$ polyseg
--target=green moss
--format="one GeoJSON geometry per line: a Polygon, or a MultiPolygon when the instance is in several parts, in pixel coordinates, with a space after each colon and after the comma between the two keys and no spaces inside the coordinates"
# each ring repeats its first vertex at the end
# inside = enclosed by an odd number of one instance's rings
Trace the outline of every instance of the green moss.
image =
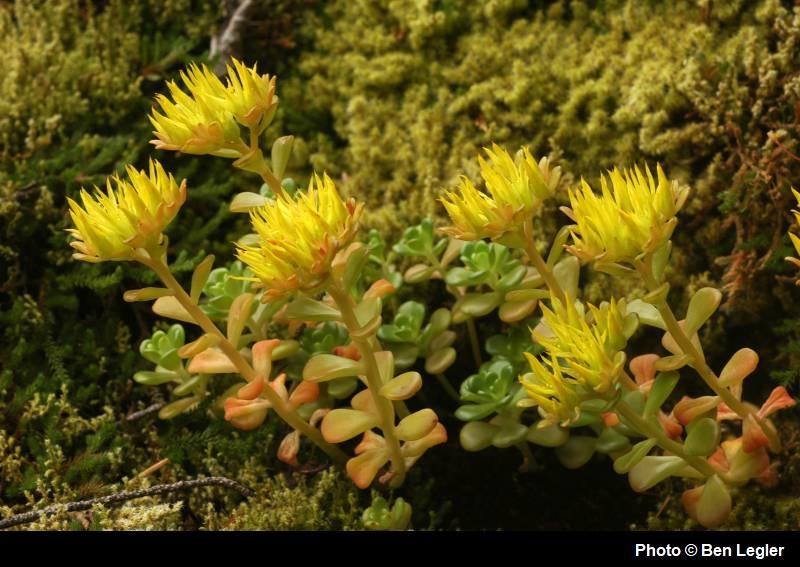
{"type": "Polygon", "coordinates": [[[347,477],[333,470],[329,470],[309,477],[302,474],[262,476],[256,496],[240,505],[224,517],[214,514],[208,518],[209,529],[244,530],[345,530],[362,529],[361,518],[363,507],[360,503],[360,494],[347,477]]]}
{"type": "MultiPolygon", "coordinates": [[[[305,28],[314,45],[299,57],[300,75],[283,86],[284,102],[330,118],[333,130],[321,139],[318,132],[308,138],[312,165],[341,174],[350,193],[367,199],[374,210],[372,223],[395,230],[432,213],[442,214],[434,198],[462,172],[476,178],[475,155],[492,141],[514,148],[525,143],[537,154],[555,154],[569,172],[595,180],[602,169],[644,161],[664,163],[671,175],[693,184],[694,193],[682,222],[695,228],[684,232],[682,243],[696,265],[710,265],[717,257],[752,249],[755,261],[729,263],[725,270],[717,268],[714,278],[728,283],[732,301],[753,310],[752,291],[761,298],[758,262],[776,257],[774,234],[780,243],[789,202],[789,180],[800,174],[800,164],[790,153],[798,154],[797,120],[793,110],[800,94],[796,70],[800,12],[787,9],[779,1],[712,3],[684,1],[670,4],[617,0],[609,2],[552,2],[545,8],[539,2],[511,1],[479,3],[457,0],[442,2],[349,2],[327,2],[323,13],[309,15],[305,28]],[[736,221],[747,210],[747,223],[736,221]]],[[[786,269],[773,261],[772,270],[786,269]]]]}

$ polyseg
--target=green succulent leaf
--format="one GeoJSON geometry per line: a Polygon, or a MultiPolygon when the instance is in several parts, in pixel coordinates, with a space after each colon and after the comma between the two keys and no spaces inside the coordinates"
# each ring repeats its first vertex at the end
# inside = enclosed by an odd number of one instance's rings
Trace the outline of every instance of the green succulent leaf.
{"type": "Polygon", "coordinates": [[[491,442],[494,446],[502,449],[510,447],[525,440],[528,431],[528,427],[510,419],[500,423],[494,423],[500,425],[491,442]]]}
{"type": "Polygon", "coordinates": [[[580,262],[576,256],[568,255],[559,261],[553,268],[553,276],[558,282],[564,292],[573,298],[577,297],[580,269],[580,262]]]}
{"type": "Polygon", "coordinates": [[[396,368],[401,369],[407,369],[414,365],[420,354],[420,348],[414,344],[410,343],[388,343],[387,346],[394,356],[395,364],[396,368]]]}
{"type": "Polygon", "coordinates": [[[646,456],[634,466],[630,470],[628,474],[630,484],[634,491],[639,492],[646,491],[664,480],[672,476],[680,476],[692,478],[703,478],[699,473],[687,465],[685,461],[680,457],[676,456],[646,456]]]}
{"type": "Polygon", "coordinates": [[[497,426],[481,421],[471,421],[462,428],[459,435],[459,440],[462,447],[467,451],[473,452],[480,451],[487,448],[492,445],[493,439],[499,428],[497,426]]]}
{"type": "Polygon", "coordinates": [[[479,294],[468,294],[462,297],[457,304],[455,311],[470,317],[481,317],[486,315],[498,307],[502,300],[502,295],[499,291],[479,294]]]}
{"type": "Polygon", "coordinates": [[[240,262],[236,261],[227,267],[222,267],[211,270],[207,278],[202,292],[206,299],[199,307],[212,319],[224,319],[234,300],[241,295],[253,291],[253,282],[242,278],[253,277],[253,273],[240,262]]]}
{"type": "Polygon", "coordinates": [[[690,455],[706,457],[712,453],[718,446],[720,438],[720,428],[716,419],[706,417],[695,421],[687,426],[687,434],[684,446],[686,453],[690,455]]]}
{"type": "Polygon", "coordinates": [[[614,430],[613,428],[607,427],[600,434],[597,439],[596,450],[600,453],[607,454],[624,450],[630,446],[630,441],[626,436],[614,430]]]}
{"type": "Polygon", "coordinates": [[[541,426],[537,423],[529,427],[528,432],[526,436],[526,440],[531,443],[545,447],[553,448],[558,447],[566,443],[570,436],[569,430],[556,424],[550,424],[546,426],[541,426]]]}
{"type": "Polygon", "coordinates": [[[614,462],[614,470],[619,474],[626,474],[645,457],[648,455],[651,450],[655,447],[657,443],[655,439],[648,439],[638,443],[632,447],[630,451],[618,458],[614,462]]]}
{"type": "Polygon", "coordinates": [[[185,332],[181,324],[174,324],[165,332],[160,330],[155,332],[150,338],[143,341],[140,345],[140,353],[143,357],[157,365],[169,370],[175,370],[183,364],[177,353],[180,348],[185,344],[185,332]]]}
{"type": "Polygon", "coordinates": [[[626,303],[627,313],[635,313],[638,317],[640,322],[646,325],[666,330],[666,326],[660,314],[655,306],[640,299],[636,299],[626,303]]]}
{"type": "Polygon", "coordinates": [[[364,511],[362,517],[362,522],[365,528],[369,530],[381,530],[385,531],[392,530],[407,530],[411,519],[412,507],[401,498],[397,498],[391,508],[388,503],[384,498],[379,496],[374,499],[371,506],[364,511]]]}
{"type": "MultiPolygon", "coordinates": [[[[429,257],[434,254],[435,237],[433,223],[430,219],[425,219],[418,225],[407,228],[404,232],[399,242],[393,246],[393,250],[398,254],[408,257],[429,257]]],[[[446,245],[446,240],[443,239],[446,245]]]]}
{"type": "Polygon", "coordinates": [[[322,382],[338,378],[358,376],[364,374],[364,367],[362,363],[351,359],[330,354],[318,354],[310,359],[303,370],[303,379],[315,382],[322,382]]]}
{"type": "Polygon", "coordinates": [[[559,460],[566,468],[573,469],[579,468],[588,462],[596,451],[597,439],[589,436],[571,436],[567,442],[556,449],[556,454],[559,460]]]}
{"type": "Polygon", "coordinates": [[[456,417],[465,421],[479,420],[489,416],[508,404],[514,393],[513,388],[516,384],[516,374],[513,366],[510,362],[503,360],[495,360],[483,364],[477,373],[467,378],[461,385],[460,394],[462,401],[467,402],[456,410],[456,417]]]}
{"type": "Polygon", "coordinates": [[[502,358],[512,363],[518,371],[525,362],[524,352],[526,352],[536,355],[540,354],[543,350],[540,345],[533,343],[528,328],[535,326],[535,321],[532,321],[528,324],[519,324],[514,326],[507,332],[492,336],[487,339],[485,345],[486,351],[495,358],[502,358]]]}
{"type": "Polygon", "coordinates": [[[338,321],[341,317],[339,310],[321,301],[312,299],[303,295],[299,295],[288,304],[286,311],[287,317],[298,320],[323,322],[326,321],[338,321]]]}
{"type": "Polygon", "coordinates": [[[440,374],[444,372],[455,362],[457,355],[456,351],[452,347],[448,347],[432,352],[426,357],[425,366],[425,370],[430,374],[440,374]]]}
{"type": "Polygon", "coordinates": [[[420,337],[422,325],[425,315],[425,308],[423,304],[415,301],[409,301],[404,303],[399,307],[392,323],[381,326],[378,331],[378,337],[382,340],[391,343],[409,343],[416,344],[420,337]]]}
{"type": "Polygon", "coordinates": [[[349,344],[349,336],[346,330],[343,326],[333,322],[325,322],[312,328],[306,328],[303,332],[299,340],[300,346],[305,352],[312,356],[321,353],[331,353],[335,347],[349,344]]]}
{"type": "Polygon", "coordinates": [[[722,293],[717,289],[709,287],[705,287],[697,291],[691,298],[684,324],[684,328],[688,336],[693,336],[711,316],[717,310],[722,298],[722,293]]]}
{"type": "Polygon", "coordinates": [[[651,389],[647,396],[647,399],[644,408],[643,415],[646,419],[655,415],[673,391],[679,380],[679,374],[674,371],[660,373],[656,376],[651,389]]]}

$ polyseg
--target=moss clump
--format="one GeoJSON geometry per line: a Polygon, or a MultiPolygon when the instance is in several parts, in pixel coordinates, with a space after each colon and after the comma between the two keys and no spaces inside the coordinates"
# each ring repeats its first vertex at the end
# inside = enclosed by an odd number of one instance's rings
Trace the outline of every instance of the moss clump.
{"type": "Polygon", "coordinates": [[[361,521],[364,506],[360,503],[361,495],[346,476],[329,469],[313,476],[298,474],[284,475],[272,474],[259,482],[256,496],[241,504],[223,517],[218,514],[209,515],[208,524],[210,529],[241,530],[346,530],[363,529],[361,521]]]}
{"type": "Polygon", "coordinates": [[[753,309],[753,295],[764,298],[754,280],[765,266],[780,270],[790,180],[800,173],[797,113],[794,108],[800,98],[800,80],[797,76],[800,8],[791,9],[776,0],[720,3],[684,1],[666,4],[629,0],[538,3],[523,0],[418,2],[398,0],[383,3],[339,1],[326,3],[323,12],[310,14],[305,29],[315,44],[299,58],[300,77],[282,92],[288,105],[310,106],[305,115],[328,116],[333,131],[309,133],[310,157],[315,167],[343,174],[350,193],[369,198],[371,207],[385,207],[372,221],[399,230],[409,221],[441,211],[434,197],[462,171],[475,178],[475,154],[493,141],[513,148],[526,143],[537,154],[553,153],[575,176],[595,177],[601,169],[645,160],[662,162],[673,176],[692,182],[695,192],[685,218],[695,242],[684,241],[694,267],[711,265],[718,256],[729,256],[724,270],[718,269],[715,278],[728,284],[730,296],[753,309]]]}
{"type": "Polygon", "coordinates": [[[214,2],[186,0],[124,2],[113,0],[101,8],[89,0],[17,0],[0,6],[0,48],[4,54],[3,73],[0,79],[0,159],[19,158],[50,145],[66,132],[100,126],[110,131],[128,117],[130,112],[139,108],[142,77],[143,56],[166,56],[154,51],[141,31],[147,17],[164,34],[177,20],[185,22],[184,34],[187,39],[205,36],[213,22],[218,8],[214,2]]]}

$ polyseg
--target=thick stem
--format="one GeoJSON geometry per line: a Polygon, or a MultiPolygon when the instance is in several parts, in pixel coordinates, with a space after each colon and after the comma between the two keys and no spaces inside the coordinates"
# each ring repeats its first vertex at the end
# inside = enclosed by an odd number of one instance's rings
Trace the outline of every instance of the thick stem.
{"type": "Polygon", "coordinates": [[[397,414],[400,419],[404,419],[406,417],[411,413],[404,401],[400,400],[393,401],[394,408],[397,414]]]}
{"type": "Polygon", "coordinates": [[[641,434],[649,438],[655,439],[658,446],[667,451],[681,458],[707,478],[716,475],[724,476],[720,472],[716,470],[705,460],[699,457],[685,454],[683,445],[669,438],[660,427],[654,425],[647,421],[625,402],[620,399],[615,406],[615,410],[621,415],[641,434]]]}
{"type": "Polygon", "coordinates": [[[533,236],[533,230],[532,221],[526,221],[523,227],[525,242],[525,251],[527,256],[533,265],[542,277],[550,291],[562,304],[566,305],[566,295],[548,265],[537,250],[533,236]]]}
{"type": "Polygon", "coordinates": [[[286,194],[282,186],[280,181],[265,164],[258,172],[262,179],[271,189],[277,198],[286,197],[286,194]]]}
{"type": "MultiPolygon", "coordinates": [[[[480,346],[480,343],[474,318],[468,317],[464,323],[466,325],[473,357],[477,370],[483,363],[480,346]]],[[[446,277],[445,271],[440,260],[431,254],[427,257],[444,280],[446,277]]],[[[446,289],[458,300],[464,297],[465,293],[461,288],[454,286],[446,285],[446,289]]]]}
{"type": "Polygon", "coordinates": [[[628,389],[632,391],[634,390],[638,390],[639,388],[638,384],[628,375],[628,373],[623,370],[621,374],[622,381],[622,385],[628,389]]]}
{"type": "Polygon", "coordinates": [[[521,453],[523,457],[523,463],[520,467],[520,472],[529,472],[536,467],[536,461],[534,456],[529,446],[527,441],[523,441],[515,445],[521,453]]]}
{"type": "Polygon", "coordinates": [[[479,368],[483,363],[477,329],[473,318],[469,317],[465,322],[467,328],[470,341],[473,358],[477,368],[479,368]]]}
{"type": "Polygon", "coordinates": [[[403,483],[406,473],[406,465],[395,429],[395,418],[394,407],[391,401],[379,394],[383,381],[381,377],[373,346],[369,337],[363,338],[356,338],[361,327],[356,316],[354,300],[346,290],[335,281],[327,290],[342,314],[342,320],[351,335],[352,341],[358,348],[366,368],[366,382],[374,403],[380,415],[381,423],[380,427],[389,450],[393,473],[392,486],[399,486],[403,483]]]}
{"type": "MultiPolygon", "coordinates": [[[[281,184],[281,180],[278,179],[267,165],[262,155],[257,172],[265,183],[270,187],[277,199],[278,198],[285,197],[285,192],[281,184]]],[[[251,129],[250,132],[250,151],[260,148],[258,133],[251,129]]]]}
{"type": "MultiPolygon", "coordinates": [[[[239,372],[246,381],[250,382],[257,378],[256,372],[236,348],[221,331],[190,297],[174,277],[165,263],[160,259],[155,250],[146,255],[139,255],[136,259],[154,271],[176,299],[192,318],[206,333],[214,335],[220,339],[218,345],[236,367],[239,372]]],[[[265,387],[262,393],[270,403],[274,411],[288,424],[313,442],[336,462],[340,464],[346,461],[347,457],[339,448],[325,441],[320,432],[298,416],[296,412],[271,387],[265,387]]]]}
{"type": "MultiPolygon", "coordinates": [[[[780,440],[774,433],[753,410],[749,408],[732,394],[729,389],[719,384],[719,379],[715,372],[708,366],[703,355],[697,349],[681,326],[668,303],[665,301],[655,304],[670,334],[683,352],[690,358],[693,367],[704,382],[724,403],[743,420],[752,414],[768,439],[771,450],[778,452],[781,448],[780,440]]],[[[646,264],[639,270],[649,290],[654,290],[659,286],[646,264]]]]}
{"type": "Polygon", "coordinates": [[[442,373],[438,373],[434,375],[434,376],[448,396],[458,403],[462,403],[460,397],[458,393],[442,373]]]}

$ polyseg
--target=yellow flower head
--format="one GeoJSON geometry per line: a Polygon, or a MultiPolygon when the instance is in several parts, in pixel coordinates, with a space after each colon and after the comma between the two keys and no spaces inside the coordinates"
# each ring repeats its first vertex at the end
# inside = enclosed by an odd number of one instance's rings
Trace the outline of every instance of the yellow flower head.
{"type": "Polygon", "coordinates": [[[255,65],[251,69],[238,60],[233,59],[234,68],[228,67],[227,107],[239,123],[254,130],[257,134],[261,134],[271,122],[277,109],[278,101],[276,94],[276,78],[267,74],[259,75],[255,65]]]}
{"type": "Polygon", "coordinates": [[[299,192],[296,198],[283,196],[251,212],[251,221],[260,241],[256,246],[238,245],[237,257],[250,267],[256,275],[255,281],[260,281],[266,289],[264,300],[268,301],[294,291],[316,292],[323,283],[330,270],[332,260],[338,251],[348,245],[356,233],[363,206],[352,199],[346,202],[341,199],[331,179],[326,175],[321,179],[315,174],[306,194],[299,192]]]}
{"type": "Polygon", "coordinates": [[[565,213],[577,224],[571,232],[573,244],[566,249],[583,261],[599,261],[605,264],[633,263],[642,255],[653,251],[670,238],[677,221],[675,216],[686,200],[688,189],[668,180],[658,165],[656,182],[647,167],[644,176],[638,167],[622,171],[615,169],[606,176],[601,176],[601,194],[596,194],[584,180],[579,190],[568,192],[572,208],[564,208],[565,213]]]}
{"type": "Polygon", "coordinates": [[[555,297],[551,298],[552,310],[542,304],[542,322],[532,333],[533,339],[546,349],[551,358],[563,360],[564,372],[589,391],[593,391],[602,394],[612,390],[623,370],[626,355],[621,351],[626,345],[624,303],[621,307],[614,299],[609,303],[605,303],[598,308],[589,304],[590,316],[588,321],[584,314],[569,297],[564,305],[555,297]]]}
{"type": "MultiPolygon", "coordinates": [[[[788,234],[798,256],[800,256],[800,238],[794,233],[790,231],[788,234]]],[[[800,211],[793,209],[792,212],[795,218],[795,222],[800,226],[800,211]]],[[[800,192],[792,188],[793,194],[799,206],[800,206],[800,192]]],[[[788,257],[785,259],[800,267],[800,261],[798,258],[788,257]]],[[[797,283],[800,283],[799,279],[797,283]]]]}
{"type": "Polygon", "coordinates": [[[560,178],[560,167],[551,168],[548,159],[544,158],[537,163],[527,149],[522,149],[514,159],[506,151],[495,144],[491,150],[485,149],[489,160],[479,157],[480,170],[489,194],[479,191],[468,178],[462,177],[457,191],[447,191],[440,200],[446,208],[453,225],[442,229],[443,232],[461,240],[477,240],[489,238],[511,245],[521,245],[520,238],[522,224],[540,211],[543,202],[554,193],[560,178]]]}
{"type": "Polygon", "coordinates": [[[150,120],[155,128],[156,139],[151,141],[158,149],[179,151],[190,154],[209,154],[225,157],[236,158],[241,156],[241,134],[237,123],[228,107],[229,89],[205,66],[191,65],[188,70],[181,72],[181,78],[187,93],[172,81],[167,83],[172,99],[163,95],[157,95],[156,100],[161,108],[161,112],[153,109],[150,120]]]}
{"type": "Polygon", "coordinates": [[[138,171],[130,165],[126,169],[128,181],[115,177],[108,180],[106,194],[96,188],[94,196],[82,188],[81,193],[82,206],[72,199],[68,199],[71,217],[76,228],[68,230],[76,239],[70,244],[76,251],[74,258],[94,263],[109,260],[130,260],[135,248],[153,246],[161,241],[163,231],[173,219],[186,199],[186,180],[178,185],[172,175],[168,174],[158,162],[150,160],[149,172],[138,171]]]}
{"type": "Polygon", "coordinates": [[[193,154],[208,154],[232,158],[241,157],[246,147],[241,138],[240,125],[250,128],[256,135],[260,135],[273,119],[278,103],[276,93],[276,79],[267,75],[258,75],[255,65],[252,70],[234,58],[233,67],[227,66],[227,80],[224,84],[214,73],[205,66],[191,65],[181,76],[185,91],[170,81],[168,86],[172,99],[160,94],[156,98],[161,108],[161,113],[154,109],[150,118],[157,139],[151,142],[159,149],[172,150],[193,154]]]}
{"type": "Polygon", "coordinates": [[[530,364],[531,372],[520,377],[520,381],[530,399],[520,401],[520,406],[527,406],[534,405],[538,406],[545,424],[557,424],[566,426],[580,417],[579,405],[582,399],[577,382],[565,374],[557,359],[553,358],[549,359],[542,357],[544,364],[531,354],[526,352],[524,353],[530,364]]]}

